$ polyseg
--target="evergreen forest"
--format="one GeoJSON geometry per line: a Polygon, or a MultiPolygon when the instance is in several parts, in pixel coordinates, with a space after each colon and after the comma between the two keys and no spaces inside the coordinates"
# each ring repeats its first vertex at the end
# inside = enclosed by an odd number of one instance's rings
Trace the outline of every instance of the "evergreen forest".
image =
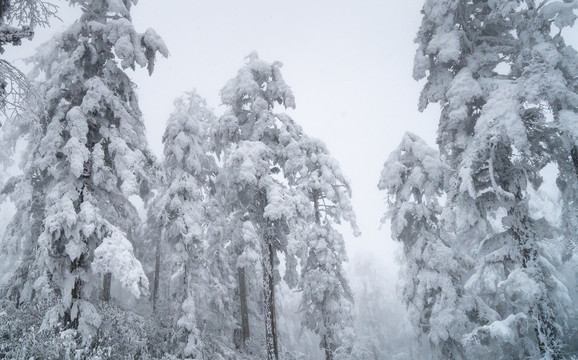
{"type": "MultiPolygon", "coordinates": [[[[387,151],[356,159],[362,171],[372,163],[383,164],[381,173],[364,172],[378,188],[385,211],[377,215],[388,235],[378,240],[395,249],[395,265],[367,249],[348,257],[348,251],[364,234],[353,191],[356,186],[324,141],[306,130],[315,117],[294,112],[301,96],[282,75],[300,73],[275,59],[263,59],[256,50],[238,54],[238,71],[228,74],[217,94],[200,94],[193,79],[162,119],[162,152],[153,150],[134,73],[146,73],[155,84],[155,67],[178,61],[162,35],[138,20],[138,0],[0,0],[0,75],[0,359],[73,359],[358,360],[578,359],[578,53],[567,39],[577,39],[578,0],[424,0],[414,39],[413,78],[420,90],[413,118],[434,111],[437,121],[431,134],[408,131],[395,143],[382,144],[387,151]],[[9,55],[43,33],[53,37],[16,62],[9,55]],[[73,22],[63,15],[70,7],[77,16],[73,22]],[[219,104],[211,104],[204,96],[218,96],[219,104]]],[[[178,46],[194,48],[197,58],[220,48],[204,48],[188,38],[178,46]]],[[[340,146],[355,153],[356,142],[344,137],[340,146]]],[[[382,118],[382,122],[403,127],[403,119],[382,118]]],[[[192,24],[181,24],[184,32],[201,31],[192,24]]],[[[167,91],[159,85],[154,97],[165,98],[167,91]]],[[[376,86],[402,92],[391,82],[376,86]]],[[[168,0],[157,6],[181,6],[168,0]]],[[[356,110],[354,101],[342,105],[356,110]]]]}

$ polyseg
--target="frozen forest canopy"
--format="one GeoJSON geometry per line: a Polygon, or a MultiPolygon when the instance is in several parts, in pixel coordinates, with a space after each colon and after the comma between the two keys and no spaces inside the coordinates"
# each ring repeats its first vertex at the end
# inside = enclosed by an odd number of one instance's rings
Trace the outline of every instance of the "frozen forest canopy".
{"type": "MultiPolygon", "coordinates": [[[[162,120],[162,155],[157,158],[146,131],[135,74],[143,71],[156,81],[155,65],[176,61],[160,32],[139,27],[137,0],[62,0],[59,7],[44,0],[0,0],[0,52],[9,53],[51,28],[65,7],[71,6],[79,17],[29,55],[25,66],[0,58],[0,314],[0,359],[247,359],[288,360],[403,359],[578,359],[578,53],[563,37],[577,28],[578,0],[425,0],[417,33],[413,77],[422,90],[416,100],[420,113],[436,103],[437,133],[435,148],[409,130],[398,145],[384,144],[392,151],[379,174],[366,173],[378,187],[387,207],[381,225],[391,231],[383,241],[399,245],[399,274],[377,254],[362,251],[348,259],[349,242],[360,238],[361,217],[351,192],[356,187],[323,141],[309,134],[295,110],[300,94],[285,82],[282,62],[262,60],[257,53],[239,54],[239,70],[221,84],[217,110],[195,89],[195,77],[162,120]]],[[[373,152],[361,164],[382,163],[385,154],[373,152]]],[[[167,95],[160,88],[154,93],[159,100],[167,95]]],[[[342,146],[356,147],[348,138],[342,146]]]]}

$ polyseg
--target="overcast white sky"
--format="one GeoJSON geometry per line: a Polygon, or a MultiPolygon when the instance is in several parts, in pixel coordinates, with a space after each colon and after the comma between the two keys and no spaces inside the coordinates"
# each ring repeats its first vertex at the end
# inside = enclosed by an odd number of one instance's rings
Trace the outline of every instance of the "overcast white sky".
{"type": "MultiPolygon", "coordinates": [[[[323,140],[352,183],[354,204],[362,234],[361,238],[353,238],[348,228],[345,234],[350,254],[367,250],[387,264],[393,263],[393,245],[387,229],[378,230],[380,219],[385,210],[384,195],[376,187],[383,162],[399,143],[404,132],[411,131],[421,136],[431,145],[435,145],[435,135],[439,113],[437,106],[431,106],[423,115],[416,110],[420,87],[412,78],[413,55],[416,47],[413,41],[421,20],[422,0],[391,1],[377,0],[298,0],[288,1],[266,0],[141,0],[132,10],[133,22],[139,32],[151,27],[163,37],[172,55],[167,59],[158,59],[153,77],[149,77],[145,68],[129,74],[136,83],[151,146],[159,158],[162,152],[161,138],[174,98],[194,88],[221,114],[219,91],[228,79],[234,77],[248,54],[255,49],[266,62],[278,60],[284,63],[283,72],[286,82],[291,86],[296,98],[297,110],[287,111],[309,134],[323,140]]],[[[8,59],[21,58],[32,54],[35,46],[49,39],[53,32],[63,30],[76,18],[78,11],[64,10],[68,6],[62,1],[55,1],[63,7],[62,16],[63,22],[55,23],[51,29],[38,29],[36,38],[17,49],[9,47],[5,54],[8,59]]],[[[578,43],[578,31],[573,30],[572,36],[574,44],[578,43]]]]}
{"type": "Polygon", "coordinates": [[[140,104],[146,119],[152,145],[158,153],[161,149],[160,138],[167,115],[172,109],[172,100],[184,91],[194,88],[219,112],[219,91],[228,79],[235,76],[246,55],[255,49],[263,60],[284,62],[283,75],[295,94],[297,109],[288,113],[310,134],[325,141],[333,156],[337,158],[353,186],[353,201],[362,233],[361,238],[353,238],[348,228],[344,232],[351,255],[358,251],[368,250],[386,263],[393,263],[391,242],[386,231],[378,231],[380,219],[385,210],[383,195],[376,186],[385,157],[397,146],[406,128],[434,140],[436,121],[428,121],[417,112],[418,85],[411,76],[414,48],[413,40],[420,22],[421,1],[392,1],[374,0],[352,1],[268,1],[264,0],[242,1],[170,0],[171,7],[158,6],[151,0],[139,2],[133,12],[133,21],[138,29],[152,27],[164,38],[171,53],[168,60],[159,60],[155,73],[149,79],[143,70],[134,77],[140,89],[140,104]]]}

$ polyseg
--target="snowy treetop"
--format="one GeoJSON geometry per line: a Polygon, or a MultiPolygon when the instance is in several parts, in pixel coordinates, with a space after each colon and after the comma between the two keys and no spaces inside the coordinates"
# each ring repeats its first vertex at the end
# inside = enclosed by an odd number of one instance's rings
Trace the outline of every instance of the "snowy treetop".
{"type": "Polygon", "coordinates": [[[166,171],[174,173],[178,169],[184,170],[196,177],[200,183],[204,183],[208,180],[204,178],[206,175],[215,171],[215,164],[212,158],[207,155],[208,147],[208,141],[210,133],[210,128],[215,121],[215,116],[211,110],[206,107],[206,101],[199,96],[196,92],[190,92],[175,101],[175,109],[169,118],[165,132],[163,136],[165,163],[166,161],[166,171]]]}
{"type": "Polygon", "coordinates": [[[258,113],[273,109],[275,101],[287,108],[295,108],[295,102],[294,97],[290,89],[283,80],[280,70],[283,64],[279,62],[269,63],[259,59],[258,54],[254,52],[247,57],[247,64],[239,70],[237,76],[229,81],[221,91],[221,98],[223,104],[232,106],[235,111],[241,110],[247,104],[252,103],[252,112],[258,113]]]}
{"type": "MultiPolygon", "coordinates": [[[[444,177],[445,165],[441,162],[439,152],[427,145],[423,140],[413,133],[406,132],[401,143],[396,150],[391,153],[383,168],[378,186],[380,190],[385,190],[390,194],[395,196],[397,201],[408,201],[416,192],[421,193],[426,197],[426,201],[431,198],[439,195],[439,188],[444,182],[444,177]]],[[[413,201],[421,201],[417,197],[413,201]]]]}

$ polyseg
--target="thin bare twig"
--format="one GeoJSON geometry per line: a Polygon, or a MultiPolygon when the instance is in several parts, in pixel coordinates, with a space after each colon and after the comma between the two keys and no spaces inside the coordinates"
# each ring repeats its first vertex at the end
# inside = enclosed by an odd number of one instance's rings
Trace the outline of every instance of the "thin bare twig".
{"type": "Polygon", "coordinates": [[[43,27],[49,26],[49,22],[53,18],[61,19],[56,15],[58,8],[58,6],[49,2],[40,0],[11,0],[9,10],[6,16],[6,22],[18,27],[28,26],[32,29],[38,26],[43,27]]]}
{"type": "Polygon", "coordinates": [[[43,98],[36,90],[27,78],[25,74],[5,60],[0,60],[0,113],[1,123],[24,116],[30,116],[40,121],[39,110],[43,108],[43,98]]]}

